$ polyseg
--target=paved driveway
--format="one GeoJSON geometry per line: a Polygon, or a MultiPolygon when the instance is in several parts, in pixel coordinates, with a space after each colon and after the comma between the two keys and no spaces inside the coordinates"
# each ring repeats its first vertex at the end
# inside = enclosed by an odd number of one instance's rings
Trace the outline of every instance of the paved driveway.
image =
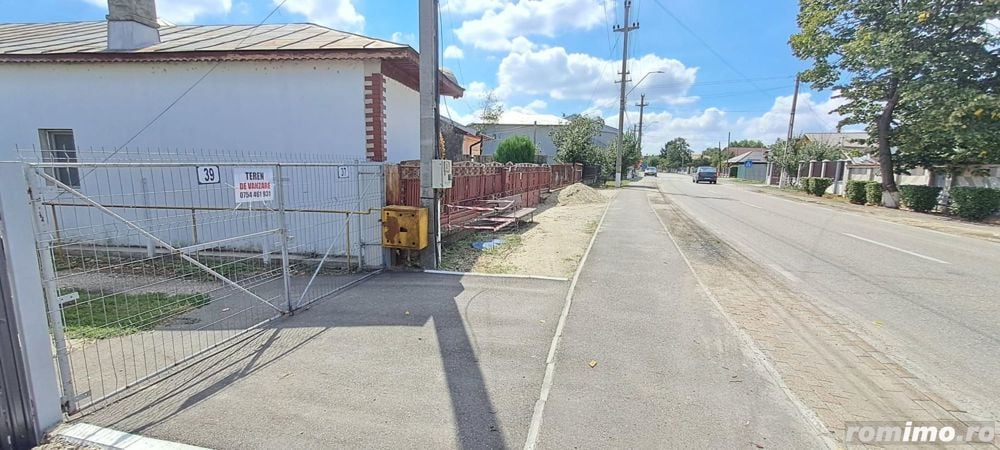
{"type": "Polygon", "coordinates": [[[276,321],[247,339],[158,384],[80,420],[84,422],[161,439],[214,448],[318,448],[347,447],[383,448],[450,447],[479,448],[520,447],[524,442],[544,370],[545,358],[569,283],[562,281],[405,273],[382,274],[334,298],[328,299],[287,319],[276,321]]]}

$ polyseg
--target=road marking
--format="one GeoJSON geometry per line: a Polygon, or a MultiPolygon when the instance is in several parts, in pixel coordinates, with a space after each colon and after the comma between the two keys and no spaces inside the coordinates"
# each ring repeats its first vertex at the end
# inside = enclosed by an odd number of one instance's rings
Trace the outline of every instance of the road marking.
{"type": "Polygon", "coordinates": [[[850,237],[870,243],[904,253],[924,259],[935,262],[943,264],[950,264],[949,262],[903,249],[883,243],[848,233],[840,233],[846,236],[850,237]]]}
{"type": "Polygon", "coordinates": [[[564,307],[559,318],[555,332],[547,355],[545,372],[541,386],[539,397],[535,404],[526,439],[523,450],[534,450],[539,440],[544,408],[553,383],[555,364],[555,356],[571,306],[576,285],[600,230],[613,202],[613,198],[610,198],[587,247],[571,280],[565,301],[564,307]]]}
{"type": "Polygon", "coordinates": [[[738,201],[741,203],[747,206],[758,209],[763,210],[766,208],[743,201],[738,201]]]}
{"type": "Polygon", "coordinates": [[[478,272],[466,272],[424,269],[423,273],[444,275],[465,276],[487,277],[504,278],[531,279],[561,281],[569,281],[569,278],[560,277],[535,275],[515,274],[480,273],[478,272]]]}

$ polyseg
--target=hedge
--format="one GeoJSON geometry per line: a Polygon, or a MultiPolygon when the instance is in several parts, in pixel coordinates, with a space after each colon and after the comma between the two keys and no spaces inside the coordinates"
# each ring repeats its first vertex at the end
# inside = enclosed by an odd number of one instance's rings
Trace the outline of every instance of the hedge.
{"type": "Polygon", "coordinates": [[[882,187],[881,182],[875,181],[868,181],[865,186],[866,200],[868,204],[872,204],[879,205],[882,203],[882,187]]]}
{"type": "Polygon", "coordinates": [[[833,178],[816,177],[811,179],[809,189],[809,193],[815,196],[822,197],[824,194],[827,188],[833,184],[833,178]]]}
{"type": "Polygon", "coordinates": [[[503,140],[499,145],[494,154],[494,158],[497,162],[504,163],[510,162],[517,163],[534,163],[537,149],[532,140],[525,136],[516,135],[503,140]]]}
{"type": "Polygon", "coordinates": [[[899,185],[901,203],[912,210],[919,212],[926,212],[930,211],[936,207],[938,203],[938,197],[942,189],[941,187],[918,185],[899,185]]]}
{"type": "Polygon", "coordinates": [[[846,185],[846,193],[847,197],[851,203],[862,205],[866,203],[866,186],[869,181],[857,180],[849,180],[846,185]]]}
{"type": "Polygon", "coordinates": [[[1000,190],[982,187],[955,187],[950,190],[951,204],[951,211],[955,214],[964,219],[971,220],[982,220],[992,215],[1000,209],[1000,190]]]}
{"type": "Polygon", "coordinates": [[[803,191],[807,193],[811,192],[812,181],[812,177],[802,177],[799,181],[799,188],[803,191]]]}

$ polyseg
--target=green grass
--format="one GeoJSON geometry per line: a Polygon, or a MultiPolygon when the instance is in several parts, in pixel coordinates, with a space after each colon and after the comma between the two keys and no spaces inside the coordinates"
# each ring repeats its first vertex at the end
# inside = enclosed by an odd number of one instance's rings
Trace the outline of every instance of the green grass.
{"type": "Polygon", "coordinates": [[[764,184],[764,181],[762,180],[738,179],[740,178],[728,178],[729,182],[735,183],[752,184],[764,184]]]}
{"type": "MultiPolygon", "coordinates": [[[[145,275],[174,277],[181,276],[194,280],[205,281],[215,281],[217,278],[186,260],[172,255],[161,255],[154,258],[118,256],[113,255],[103,256],[99,258],[94,256],[68,253],[57,253],[54,261],[57,271],[90,270],[99,270],[103,272],[136,275],[145,275]]],[[[234,260],[214,260],[204,257],[201,262],[227,278],[240,279],[280,269],[280,265],[264,266],[259,258],[253,258],[234,260]]]]}
{"type": "Polygon", "coordinates": [[[169,319],[185,312],[201,307],[209,302],[208,296],[201,294],[172,295],[161,293],[103,295],[98,293],[67,289],[60,293],[78,292],[81,298],[63,306],[64,329],[67,337],[75,339],[100,339],[126,335],[154,328],[169,319]]]}

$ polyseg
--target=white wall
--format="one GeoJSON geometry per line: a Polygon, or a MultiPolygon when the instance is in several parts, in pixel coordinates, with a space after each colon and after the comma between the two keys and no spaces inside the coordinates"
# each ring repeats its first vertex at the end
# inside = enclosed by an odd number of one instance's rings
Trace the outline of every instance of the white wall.
{"type": "MultiPolygon", "coordinates": [[[[283,61],[279,62],[224,62],[128,146],[136,148],[224,149],[260,152],[318,153],[365,159],[364,91],[362,63],[349,61],[283,61]]],[[[38,128],[64,128],[73,130],[78,148],[98,147],[114,148],[122,145],[208,71],[214,63],[173,63],[49,64],[0,64],[0,97],[4,105],[0,112],[0,160],[11,160],[13,146],[30,147],[39,145],[38,128]]]]}
{"type": "Polygon", "coordinates": [[[420,160],[419,107],[419,93],[394,80],[386,78],[386,120],[387,162],[398,162],[404,160],[420,160]]]}

